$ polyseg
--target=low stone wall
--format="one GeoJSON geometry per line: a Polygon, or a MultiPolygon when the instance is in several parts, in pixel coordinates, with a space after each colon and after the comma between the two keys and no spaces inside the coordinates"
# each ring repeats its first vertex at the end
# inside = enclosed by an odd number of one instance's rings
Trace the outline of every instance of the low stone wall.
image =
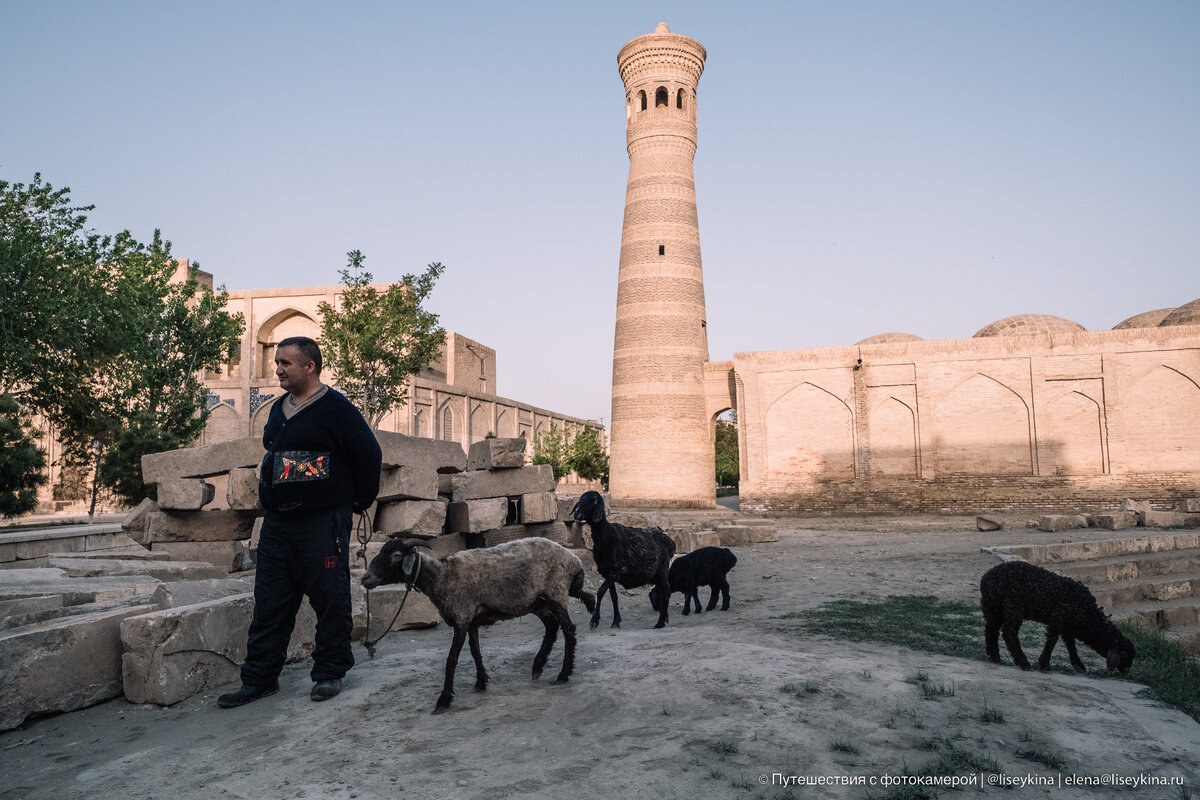
{"type": "Polygon", "coordinates": [[[1155,505],[1171,508],[1200,493],[1200,472],[1163,472],[1124,475],[1078,476],[999,476],[953,475],[929,479],[860,479],[817,481],[807,484],[776,484],[763,488],[744,488],[739,500],[742,511],[779,516],[818,513],[940,513],[973,514],[1004,511],[1057,512],[1116,509],[1125,497],[1139,497],[1155,505]]]}

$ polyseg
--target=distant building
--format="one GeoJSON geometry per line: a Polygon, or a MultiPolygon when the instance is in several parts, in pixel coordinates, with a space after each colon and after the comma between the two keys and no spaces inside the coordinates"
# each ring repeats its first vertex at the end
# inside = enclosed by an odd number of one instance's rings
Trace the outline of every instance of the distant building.
{"type": "MultiPolygon", "coordinates": [[[[739,353],[730,361],[710,363],[692,163],[698,130],[696,87],[707,55],[702,45],[661,25],[621,47],[617,63],[625,89],[629,170],[618,281],[611,436],[611,485],[614,505],[711,506],[715,495],[712,436],[718,414],[737,411],[741,508],[772,513],[1009,510],[1111,506],[1125,497],[1164,502],[1200,495],[1200,301],[1136,315],[1107,331],[1087,331],[1076,323],[1045,314],[1018,315],[989,324],[970,338],[934,341],[903,333],[878,334],[846,347],[739,353]]],[[[912,303],[922,302],[919,285],[914,284],[912,303]]]]}
{"type": "MultiPolygon", "coordinates": [[[[441,357],[408,381],[408,403],[384,417],[378,429],[457,442],[465,448],[489,435],[526,438],[530,457],[537,438],[554,426],[573,435],[586,427],[598,431],[602,443],[608,445],[604,429],[597,421],[576,418],[497,395],[497,351],[457,333],[448,332],[441,357]]],[[[246,326],[240,345],[228,365],[204,373],[201,380],[208,393],[209,420],[197,444],[209,444],[250,436],[261,436],[271,405],[282,393],[274,373],[274,349],[279,342],[290,336],[306,336],[320,340],[319,302],[334,304],[343,287],[339,286],[229,291],[228,312],[243,314],[246,326]]],[[[90,475],[81,470],[64,478],[61,447],[52,431],[45,431],[38,444],[46,451],[49,482],[38,491],[42,508],[51,510],[86,509],[90,500],[90,475]]],[[[201,285],[213,288],[213,275],[199,270],[196,275],[201,285]]],[[[174,279],[185,279],[189,261],[180,259],[174,279]]],[[[322,377],[336,387],[336,375],[326,369],[322,377]]],[[[569,475],[560,485],[578,480],[569,475]]]]}

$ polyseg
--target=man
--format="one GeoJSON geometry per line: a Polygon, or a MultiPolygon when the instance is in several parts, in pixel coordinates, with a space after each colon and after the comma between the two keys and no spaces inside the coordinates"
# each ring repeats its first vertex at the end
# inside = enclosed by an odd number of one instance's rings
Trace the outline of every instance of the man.
{"type": "Polygon", "coordinates": [[[254,612],[248,635],[247,656],[241,670],[242,688],[217,698],[219,707],[237,707],[277,692],[279,677],[302,596],[307,595],[317,618],[311,698],[317,702],[332,698],[341,691],[341,679],[354,664],[350,639],[352,623],[349,569],[349,544],[352,514],[367,509],[379,492],[381,449],[361,413],[340,393],[320,383],[321,355],[317,343],[308,337],[289,337],[278,344],[274,366],[280,387],[288,392],[272,406],[262,439],[267,452],[260,466],[259,493],[264,515],[257,557],[254,612]]]}

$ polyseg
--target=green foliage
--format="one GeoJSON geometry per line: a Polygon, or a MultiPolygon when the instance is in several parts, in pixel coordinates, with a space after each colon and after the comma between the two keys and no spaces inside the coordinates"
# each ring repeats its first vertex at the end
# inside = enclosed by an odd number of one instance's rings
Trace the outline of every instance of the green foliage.
{"type": "MultiPolygon", "coordinates": [[[[979,660],[985,659],[982,615],[977,605],[942,600],[934,596],[890,596],[884,599],[830,601],[816,608],[785,614],[779,618],[803,618],[806,630],[852,641],[874,641],[904,646],[923,651],[979,660]]],[[[1153,699],[1178,709],[1200,722],[1200,665],[1185,652],[1180,645],[1156,631],[1146,631],[1134,626],[1118,622],[1119,628],[1135,645],[1137,656],[1126,679],[1146,685],[1144,693],[1153,699]]],[[[1040,650],[1043,626],[1028,623],[1021,630],[1022,645],[1027,650],[1040,650]]],[[[1107,676],[1103,660],[1081,648],[1080,655],[1089,666],[1088,676],[1103,678],[1107,676]]],[[[919,674],[912,680],[919,684],[929,680],[927,675],[919,674]]]]}
{"type": "Polygon", "coordinates": [[[47,479],[43,471],[45,464],[45,453],[37,446],[31,432],[31,414],[6,393],[0,396],[0,516],[14,516],[32,511],[37,505],[36,491],[38,486],[45,483],[47,479]]]}
{"type": "Polygon", "coordinates": [[[533,465],[548,464],[552,467],[555,480],[559,480],[571,472],[571,467],[569,462],[570,454],[570,447],[566,430],[552,423],[548,430],[544,431],[536,438],[532,459],[533,465]]]}
{"type": "Polygon", "coordinates": [[[609,458],[602,445],[598,431],[593,428],[584,428],[572,439],[570,451],[570,467],[583,480],[599,480],[607,490],[609,477],[609,458]]]}
{"type": "Polygon", "coordinates": [[[609,473],[609,459],[600,441],[599,432],[592,428],[583,428],[572,437],[568,430],[551,423],[549,429],[542,432],[534,443],[533,464],[550,464],[556,481],[573,472],[585,480],[600,480],[607,489],[609,473]]]}
{"type": "Polygon", "coordinates": [[[194,266],[184,281],[175,280],[177,266],[158,230],[149,244],[138,243],[128,231],[106,237],[85,230],[87,207],[71,207],[68,189],[55,190],[37,175],[30,185],[0,183],[0,292],[6,299],[0,307],[0,387],[45,416],[60,434],[66,465],[96,467],[93,490],[114,489],[126,502],[135,503],[149,492],[140,479],[140,456],[152,450],[183,446],[194,440],[207,422],[206,399],[198,374],[201,369],[218,367],[230,358],[244,327],[242,318],[224,311],[228,296],[197,285],[194,266]]]}
{"type": "Polygon", "coordinates": [[[736,422],[717,420],[716,425],[715,455],[716,471],[716,482],[719,487],[737,486],[740,478],[739,469],[738,436],[736,422]]]}
{"type": "Polygon", "coordinates": [[[433,263],[419,276],[407,274],[383,291],[372,285],[373,275],[364,270],[365,257],[358,249],[348,253],[348,266],[339,273],[344,287],[337,307],[324,301],[319,305],[322,321],[321,345],[324,362],[336,374],[336,383],[357,406],[372,427],[377,427],[389,410],[407,403],[407,379],[440,356],[446,333],[438,324],[438,316],[421,307],[445,269],[440,263],[433,263]]]}

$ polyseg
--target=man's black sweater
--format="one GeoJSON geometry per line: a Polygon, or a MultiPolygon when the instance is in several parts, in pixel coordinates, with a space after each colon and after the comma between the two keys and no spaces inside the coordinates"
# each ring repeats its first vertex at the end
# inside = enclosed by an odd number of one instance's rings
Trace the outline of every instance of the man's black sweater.
{"type": "Polygon", "coordinates": [[[379,491],[382,455],[377,440],[359,411],[340,392],[330,389],[323,396],[287,420],[282,410],[287,394],[272,405],[263,436],[263,443],[267,451],[260,468],[259,495],[263,508],[274,513],[292,515],[350,504],[356,512],[364,510],[373,502],[379,491]]]}

